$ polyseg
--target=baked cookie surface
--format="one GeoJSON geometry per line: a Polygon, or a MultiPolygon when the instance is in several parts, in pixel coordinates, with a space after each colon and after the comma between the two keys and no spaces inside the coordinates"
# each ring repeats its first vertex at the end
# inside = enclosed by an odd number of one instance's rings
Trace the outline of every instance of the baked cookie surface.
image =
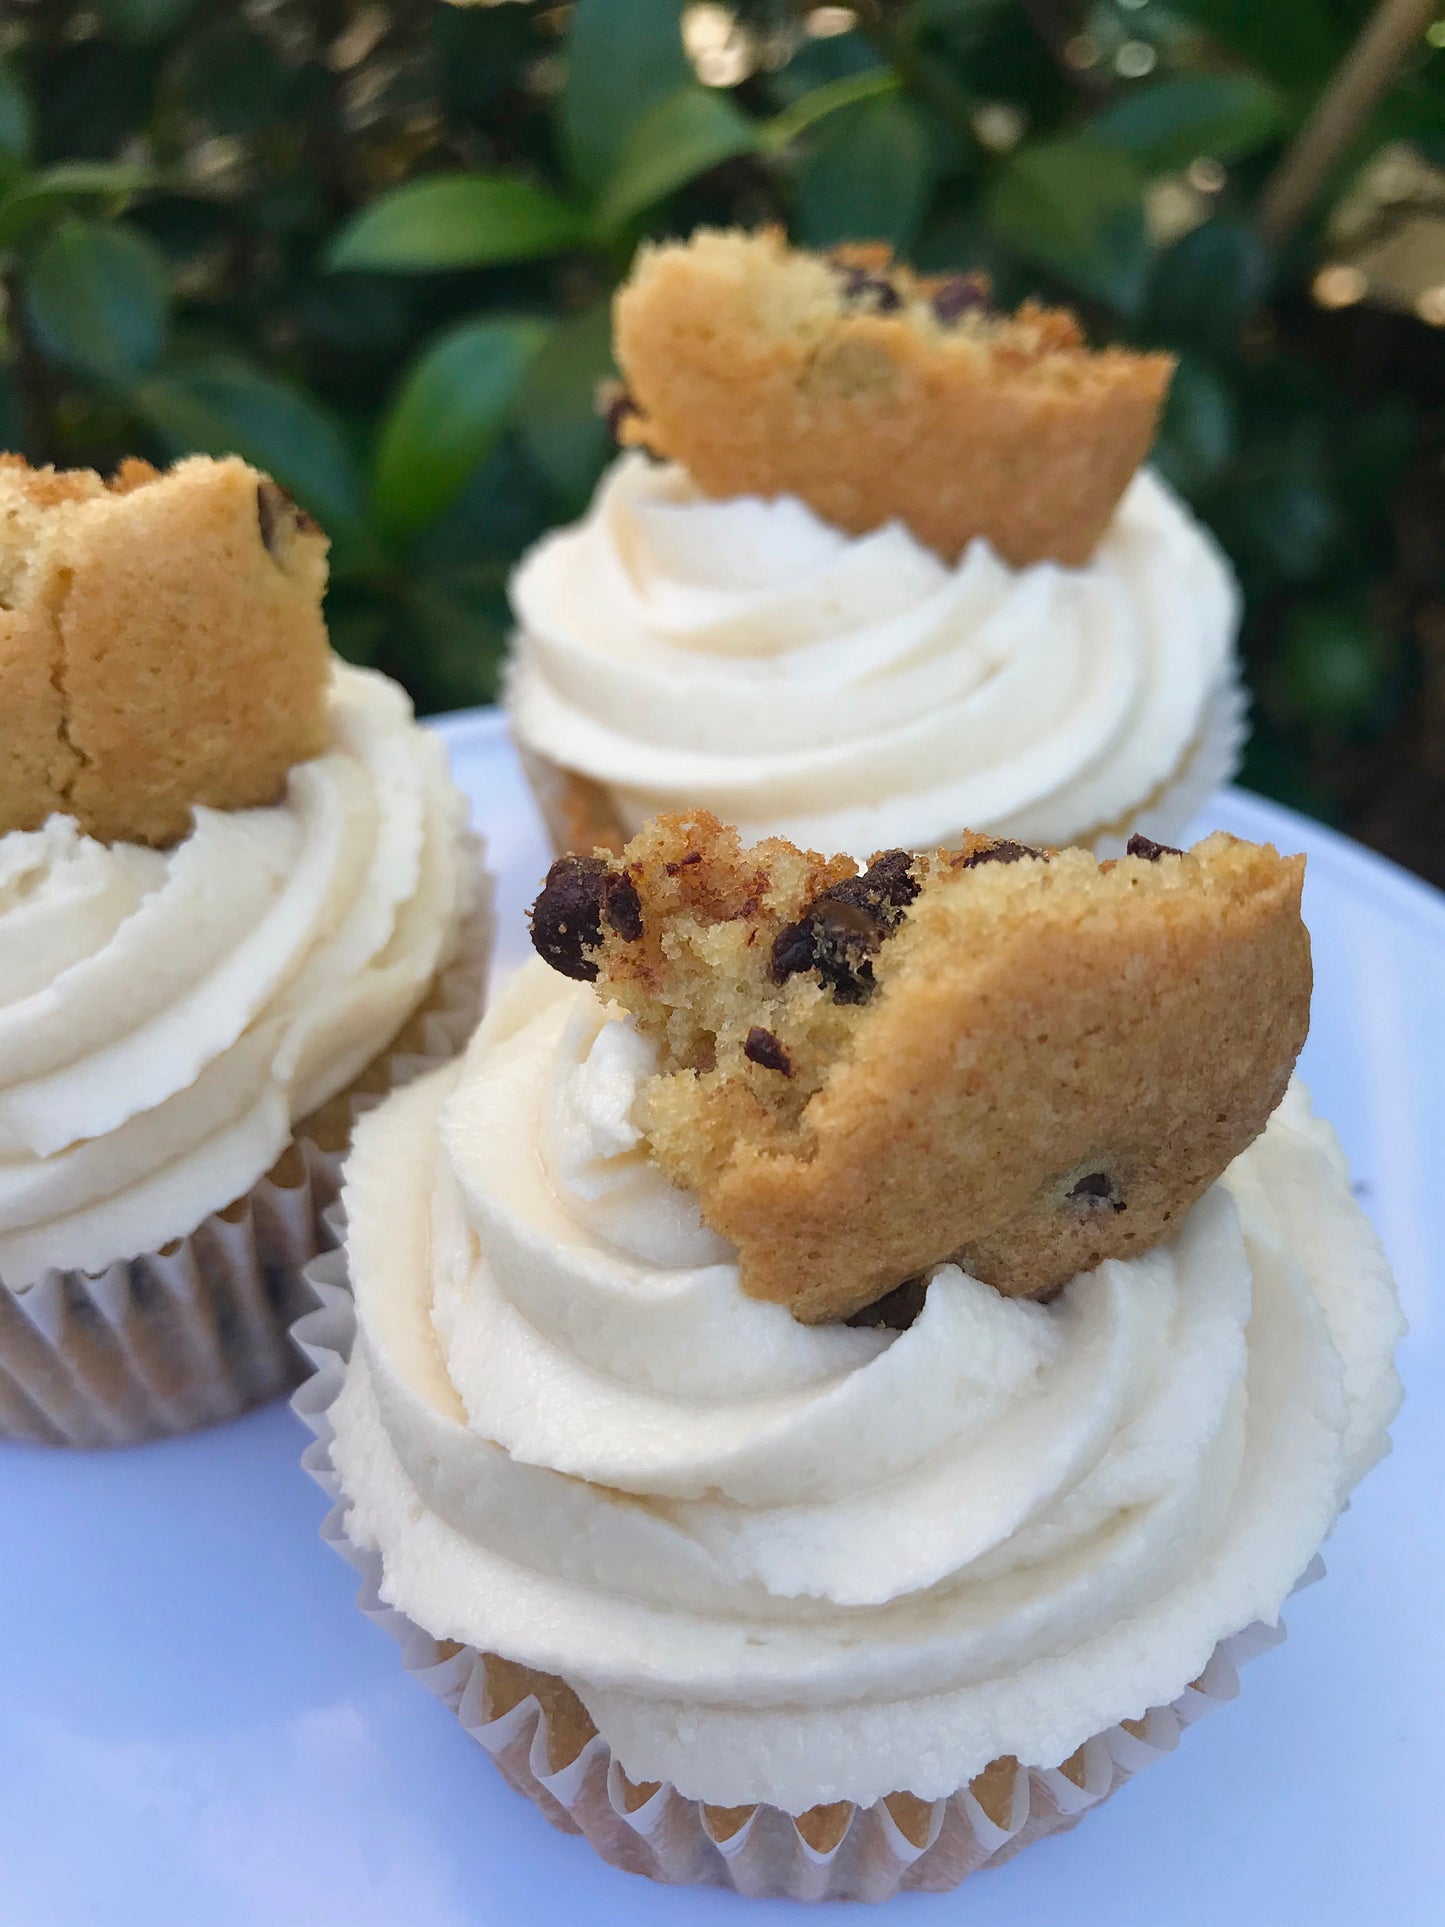
{"type": "Polygon", "coordinates": [[[109,482],[88,470],[32,469],[19,457],[0,458],[0,831],[37,828],[53,811],[73,815],[96,838],[166,846],[188,834],[194,804],[238,809],[276,802],[291,767],[325,748],[331,659],[321,606],[327,578],[325,536],[277,484],[237,459],[190,458],[163,474],[141,461],[126,462],[109,482]]]}
{"type": "Polygon", "coordinates": [[[1087,561],[1152,440],[1174,363],[1167,355],[1088,350],[1072,315],[1027,303],[1012,317],[994,312],[978,276],[925,277],[893,262],[886,246],[843,247],[826,256],[789,249],[777,230],[748,233],[700,230],[687,242],[645,247],[614,301],[615,348],[628,403],[615,411],[618,438],[682,463],[705,495],[795,495],[837,528],[858,535],[897,517],[948,562],[981,535],[1014,567],[1049,559],[1076,566],[1087,561]]]}
{"type": "Polygon", "coordinates": [[[533,942],[549,963],[622,1005],[659,1050],[660,1067],[642,1099],[651,1152],[671,1180],[697,1194],[705,1220],[736,1246],[743,1289],[810,1322],[852,1316],[947,1259],[1006,1293],[1042,1297],[1107,1258],[1138,1255],[1160,1242],[1262,1127],[1281,1098],[1307,1030],[1311,979],[1308,937],[1299,913],[1303,860],[1217,834],[1186,855],[1136,838],[1127,858],[1101,864],[1083,850],[1041,851],[978,836],[930,856],[886,851],[861,872],[849,857],[824,858],[775,839],[750,848],[705,812],[656,818],[620,854],[559,859],[533,910],[533,942]]]}

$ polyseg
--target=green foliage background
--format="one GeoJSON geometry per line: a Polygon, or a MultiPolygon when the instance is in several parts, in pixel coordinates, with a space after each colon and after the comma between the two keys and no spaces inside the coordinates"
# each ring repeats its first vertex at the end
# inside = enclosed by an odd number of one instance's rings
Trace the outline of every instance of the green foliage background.
{"type": "Polygon", "coordinates": [[[0,368],[0,441],[38,459],[109,466],[124,453],[239,452],[274,472],[334,538],[330,623],[341,651],[397,675],[428,711],[490,698],[507,632],[506,576],[524,545],[582,507],[610,450],[591,398],[608,365],[607,300],[640,238],[709,223],[783,221],[805,243],[883,236],[926,268],[987,267],[1006,301],[1037,292],[1078,306],[1095,336],[1173,348],[1181,361],[1156,460],[1226,544],[1247,591],[1246,645],[1257,704],[1250,781],[1349,826],[1440,877],[1445,808],[1445,336],[1416,319],[1365,307],[1329,314],[1309,299],[1330,208],[1370,155],[1395,140],[1445,164],[1445,33],[1423,40],[1286,251],[1258,238],[1256,196],[1370,10],[1359,0],[1112,0],[1098,6],[983,0],[859,4],[852,29],[817,38],[787,0],[737,6],[753,69],[731,88],[702,86],[685,51],[678,0],[577,0],[577,4],[348,4],[346,0],[7,0],[0,17],[0,260],[8,306],[0,368]]]}

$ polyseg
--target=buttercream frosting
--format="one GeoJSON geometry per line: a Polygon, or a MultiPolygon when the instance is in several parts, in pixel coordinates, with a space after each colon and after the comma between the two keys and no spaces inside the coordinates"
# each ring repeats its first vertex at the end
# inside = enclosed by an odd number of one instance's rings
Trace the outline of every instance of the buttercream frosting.
{"type": "Polygon", "coordinates": [[[548,536],[524,559],[511,584],[518,628],[507,688],[512,727],[523,747],[605,786],[629,835],[659,810],[707,806],[750,838],[775,833],[826,852],[937,846],[965,828],[1047,844],[1095,843],[1146,808],[1152,834],[1170,833],[1202,799],[1192,763],[1207,788],[1222,778],[1237,742],[1240,708],[1231,655],[1239,597],[1220,550],[1161,480],[1146,468],[1134,477],[1094,558],[1081,570],[1044,562],[1015,571],[978,540],[950,568],[896,521],[857,538],[836,531],[795,498],[706,500],[681,469],[629,453],[613,464],[583,521],[548,536]],[[1177,808],[1160,816],[1166,793],[1177,789],[1177,808]]]}
{"type": "Polygon", "coordinates": [[[93,841],[67,816],[0,838],[0,1275],[21,1285],[53,1266],[94,1270],[189,1233],[210,1213],[244,1194],[285,1148],[293,1125],[351,1082],[403,1026],[445,958],[465,904],[467,877],[460,838],[464,804],[450,783],[442,745],[416,726],[404,692],[379,674],[337,665],[331,697],[332,748],[292,770],[285,797],[273,807],[227,812],[197,808],[191,835],[169,851],[93,841]]]}
{"type": "Polygon", "coordinates": [[[730,1253],[648,1159],[634,1101],[653,1060],[625,1017],[536,965],[518,977],[461,1062],[398,1094],[360,1125],[345,1198],[360,1334],[332,1418],[350,1537],[383,1556],[383,1597],[430,1631],[565,1677],[628,1773],[722,1805],[767,1799],[795,1812],[821,1801],[951,1793],[1001,1753],[1054,1766],[1093,1733],[1177,1696],[1223,1638],[1277,1613],[1361,1475],[1381,1453],[1399,1395],[1391,1354],[1402,1325],[1387,1264],[1351,1193],[1339,1147],[1296,1084],[1260,1138],[1196,1206],[1170,1245],[1078,1277],[1048,1306],[1004,1298],[950,1264],[935,1270],[922,1314],[907,1332],[797,1325],[783,1308],[744,1297],[730,1253]]]}

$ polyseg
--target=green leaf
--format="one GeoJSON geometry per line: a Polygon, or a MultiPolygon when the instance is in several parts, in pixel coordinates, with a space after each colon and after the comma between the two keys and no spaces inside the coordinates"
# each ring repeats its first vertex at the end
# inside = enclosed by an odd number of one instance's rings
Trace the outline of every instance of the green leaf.
{"type": "Polygon", "coordinates": [[[899,91],[902,85],[901,79],[890,67],[880,66],[860,73],[845,75],[811,90],[800,97],[759,128],[757,134],[759,148],[766,153],[779,153],[810,127],[842,108],[899,91]]]}
{"type": "Polygon", "coordinates": [[[1232,457],[1237,433],[1237,413],[1233,395],[1224,380],[1204,363],[1182,356],[1175,370],[1152,460],[1167,480],[1187,497],[1196,497],[1216,481],[1232,457]]]}
{"type": "Polygon", "coordinates": [[[806,246],[821,247],[848,240],[884,240],[902,251],[909,246],[921,220],[931,183],[930,147],[925,127],[913,106],[901,97],[890,95],[840,110],[823,124],[798,175],[796,221],[798,237],[806,246]]]}
{"type": "Polygon", "coordinates": [[[362,666],[378,666],[396,625],[397,611],[391,594],[365,583],[333,583],[328,590],[325,612],[327,627],[332,646],[345,661],[362,666]]]}
{"type": "Polygon", "coordinates": [[[1439,523],[1415,489],[1397,499],[1397,490],[1424,440],[1424,424],[1407,393],[1384,397],[1374,407],[1363,407],[1355,396],[1346,401],[1348,435],[1338,447],[1337,483],[1351,519],[1361,528],[1386,518],[1393,524],[1396,580],[1410,573],[1405,551],[1420,554],[1439,553],[1439,523]],[[1420,529],[1422,508],[1424,512],[1423,541],[1415,531],[1420,529]]]}
{"type": "Polygon", "coordinates": [[[450,506],[471,474],[490,453],[507,422],[531,361],[548,331],[536,322],[487,320],[462,324],[427,349],[409,370],[381,428],[373,472],[372,499],[376,521],[386,533],[404,538],[433,521],[450,506]]]}
{"type": "Polygon", "coordinates": [[[0,360],[0,448],[12,450],[20,449],[25,443],[25,405],[17,368],[13,359],[0,360]]]}
{"type": "Polygon", "coordinates": [[[29,153],[33,134],[33,110],[23,78],[10,61],[0,61],[0,154],[14,161],[24,160],[29,153]]]}
{"type": "Polygon", "coordinates": [[[1239,780],[1244,787],[1288,805],[1299,812],[1330,824],[1340,822],[1340,800],[1313,770],[1307,748],[1273,728],[1269,716],[1256,705],[1239,780]]]}
{"type": "Polygon", "coordinates": [[[1146,332],[1154,339],[1201,350],[1222,359],[1235,351],[1241,326],[1266,295],[1274,272],[1274,257],[1250,225],[1218,216],[1183,237],[1158,257],[1152,272],[1146,310],[1146,332]]]}
{"type": "Polygon", "coordinates": [[[572,177],[580,190],[589,194],[612,176],[632,131],[645,116],[693,78],[681,41],[681,0],[579,0],[566,41],[567,75],[558,108],[562,143],[572,177]]]}
{"type": "Polygon", "coordinates": [[[560,324],[533,360],[518,410],[517,425],[528,457],[555,493],[564,515],[580,514],[612,447],[607,427],[596,411],[594,397],[598,382],[615,371],[611,351],[611,296],[560,324]]]}
{"type": "Polygon", "coordinates": [[[603,240],[612,239],[638,215],[706,170],[757,147],[756,127],[722,93],[691,84],[658,105],[636,127],[625,144],[614,173],[605,186],[594,209],[595,230],[603,240]]]}
{"type": "Polygon", "coordinates": [[[1311,603],[1300,606],[1289,614],[1282,646],[1269,678],[1276,708],[1328,732],[1368,725],[1385,692],[1393,663],[1388,639],[1375,630],[1362,609],[1334,603],[1311,603]]]}
{"type": "Polygon", "coordinates": [[[302,389],[237,357],[216,355],[195,359],[148,378],[131,393],[130,400],[176,455],[198,452],[219,456],[235,453],[274,476],[323,525],[337,547],[332,566],[346,566],[363,546],[362,485],[356,462],[333,417],[302,389]]]}
{"type": "Polygon", "coordinates": [[[461,174],[423,179],[397,188],[367,206],[343,229],[330,250],[330,266],[398,271],[474,267],[541,257],[565,251],[584,239],[582,218],[550,192],[522,178],[501,174],[461,174]]]}
{"type": "Polygon", "coordinates": [[[67,220],[47,240],[28,268],[24,284],[25,309],[32,334],[44,355],[78,372],[108,382],[122,382],[148,369],[159,356],[167,327],[170,293],[167,263],[152,242],[132,227],[67,220]]]}
{"type": "Polygon", "coordinates": [[[98,10],[107,31],[117,39],[131,44],[146,45],[162,39],[182,24],[195,8],[198,0],[99,0],[98,10]]]}
{"type": "Polygon", "coordinates": [[[118,205],[158,183],[154,169],[122,163],[77,161],[62,163],[28,177],[0,200],[0,247],[12,246],[36,227],[67,212],[77,203],[95,199],[110,200],[118,205]]]}
{"type": "Polygon", "coordinates": [[[517,558],[556,524],[556,516],[546,486],[528,459],[519,438],[510,428],[496,443],[488,457],[469,476],[453,504],[408,545],[407,562],[413,581],[449,574],[472,575],[485,568],[492,571],[498,583],[504,586],[517,558]]]}
{"type": "Polygon", "coordinates": [[[1286,122],[1285,102],[1277,90],[1261,80],[1245,74],[1181,74],[1126,92],[1089,123],[1090,137],[1133,156],[1148,170],[1169,171],[1182,168],[1201,155],[1228,162],[1253,151],[1281,132],[1286,122]]]}
{"type": "Polygon", "coordinates": [[[244,138],[262,135],[297,108],[307,69],[284,59],[275,45],[246,22],[243,8],[210,7],[212,18],[197,34],[187,36],[175,72],[175,89],[184,107],[202,120],[211,134],[244,138]]]}
{"type": "Polygon", "coordinates": [[[1344,55],[1367,8],[1356,2],[1341,8],[1330,0],[1253,0],[1174,0],[1173,10],[1191,20],[1225,48],[1293,94],[1313,95],[1344,55]]]}
{"type": "Polygon", "coordinates": [[[1256,432],[1243,451],[1230,485],[1214,504],[1213,516],[1232,556],[1245,568],[1247,582],[1256,597],[1283,583],[1305,583],[1324,579],[1337,564],[1347,526],[1332,481],[1328,430],[1323,416],[1304,415],[1280,433],[1263,438],[1256,432]]]}
{"type": "Polygon", "coordinates": [[[416,669],[418,710],[423,714],[495,700],[512,620],[505,590],[508,567],[494,563],[430,574],[411,583],[404,604],[416,669]]]}
{"type": "Polygon", "coordinates": [[[1103,301],[1125,316],[1136,311],[1144,290],[1149,253],[1142,206],[1143,179],[1133,162],[1126,156],[1079,136],[1020,147],[1002,166],[987,203],[987,215],[994,235],[1005,247],[1081,293],[1103,301]]]}

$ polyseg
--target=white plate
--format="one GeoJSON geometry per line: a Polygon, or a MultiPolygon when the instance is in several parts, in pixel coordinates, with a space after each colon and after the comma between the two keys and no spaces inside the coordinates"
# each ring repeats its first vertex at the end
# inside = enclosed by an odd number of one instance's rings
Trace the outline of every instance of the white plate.
{"type": "MultiPolygon", "coordinates": [[[[391,1642],[352,1607],[353,1575],[316,1537],[325,1502],[298,1468],[303,1429],[283,1406],[203,1435],[103,1456],[0,1449],[0,1927],[513,1927],[513,1923],[691,1923],[792,1918],[792,1907],[657,1886],[610,1869],[512,1793],[454,1720],[403,1674],[391,1642]]],[[[1291,1603],[1289,1642],[1248,1669],[1242,1699],[1188,1734],[1179,1751],[1074,1831],[945,1897],[893,1901],[897,1918],[1124,1927],[1314,1927],[1438,1921],[1445,1867],[1439,1784],[1445,1689],[1441,1634],[1445,1365],[1437,1278],[1445,1237],[1445,899],[1315,824],[1238,793],[1212,811],[1212,823],[1307,852],[1318,985],[1305,1073],[1337,1126],[1398,1271],[1414,1331],[1401,1359],[1410,1390],[1392,1458],[1371,1475],[1326,1552],[1329,1578],[1291,1603]]],[[[527,949],[521,912],[547,863],[538,823],[495,716],[482,713],[441,726],[500,873],[504,968],[527,949]]]]}

